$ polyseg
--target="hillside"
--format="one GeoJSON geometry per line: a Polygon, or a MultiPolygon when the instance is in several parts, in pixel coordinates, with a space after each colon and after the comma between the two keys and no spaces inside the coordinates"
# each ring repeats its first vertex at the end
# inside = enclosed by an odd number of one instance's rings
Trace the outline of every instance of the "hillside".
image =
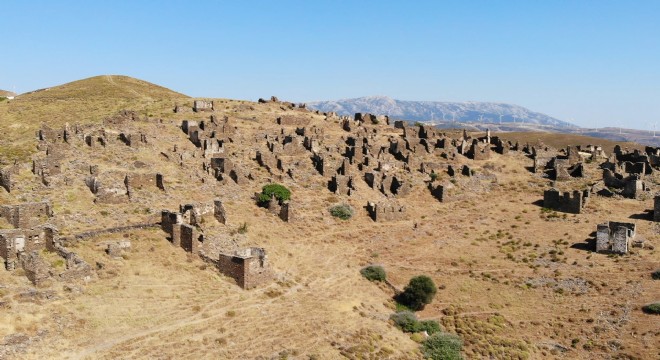
{"type": "Polygon", "coordinates": [[[3,90],[0,89],[0,97],[7,97],[16,96],[16,94],[14,92],[3,90]]]}
{"type": "Polygon", "coordinates": [[[100,123],[104,118],[120,110],[129,108],[148,116],[159,116],[164,113],[169,113],[177,100],[186,99],[187,96],[147,82],[125,76],[105,75],[81,80],[61,85],[22,94],[11,101],[0,102],[0,127],[7,132],[0,140],[0,163],[10,163],[17,159],[27,159],[34,151],[34,134],[44,122],[52,127],[62,127],[65,123],[78,124],[100,123]]]}
{"type": "Polygon", "coordinates": [[[567,122],[556,119],[541,113],[535,112],[520,106],[502,103],[478,102],[443,102],[421,101],[407,101],[397,100],[384,96],[371,96],[333,101],[316,101],[307,103],[311,108],[326,112],[335,112],[342,115],[350,115],[359,112],[388,115],[397,119],[416,121],[423,121],[442,120],[466,123],[475,122],[490,122],[515,123],[515,122],[566,128],[575,126],[567,122]]]}
{"type": "MultiPolygon", "coordinates": [[[[193,112],[193,99],[133,78],[97,77],[17,97],[19,109],[0,103],[0,109],[25,122],[37,113],[39,120],[17,125],[24,133],[10,131],[2,146],[25,150],[16,165],[0,165],[0,240],[21,238],[9,250],[5,264],[14,270],[0,270],[0,358],[39,359],[207,358],[212,359],[382,359],[421,360],[420,335],[401,332],[388,318],[402,306],[393,299],[414,275],[428,275],[438,287],[436,296],[416,317],[438,322],[442,331],[461,337],[464,358],[527,359],[657,359],[657,316],[642,313],[641,306],[658,300],[657,281],[650,276],[660,263],[660,227],[653,221],[654,193],[660,186],[660,172],[656,167],[642,178],[647,189],[630,199],[603,185],[602,155],[584,156],[587,144],[601,144],[598,138],[550,133],[491,133],[503,142],[486,143],[484,131],[439,130],[426,126],[395,127],[382,117],[366,121],[343,120],[285,102],[211,99],[207,111],[193,112]],[[597,225],[608,221],[633,222],[645,246],[620,255],[594,252],[597,225]],[[582,176],[553,180],[545,169],[534,172],[534,165],[555,156],[568,156],[563,147],[581,145],[582,176]],[[579,214],[550,209],[543,203],[544,191],[553,187],[563,192],[588,190],[579,214]],[[290,189],[291,201],[258,205],[254,195],[273,182],[290,189]],[[367,281],[359,271],[371,263],[384,266],[389,283],[367,281]],[[348,204],[354,214],[346,221],[332,215],[332,207],[348,204]],[[63,140],[64,123],[70,122],[69,137],[63,140]],[[514,146],[515,142],[531,144],[529,150],[514,146]],[[42,129],[41,141],[33,133],[42,129]]],[[[612,142],[602,142],[606,155],[611,155],[612,142]]]]}

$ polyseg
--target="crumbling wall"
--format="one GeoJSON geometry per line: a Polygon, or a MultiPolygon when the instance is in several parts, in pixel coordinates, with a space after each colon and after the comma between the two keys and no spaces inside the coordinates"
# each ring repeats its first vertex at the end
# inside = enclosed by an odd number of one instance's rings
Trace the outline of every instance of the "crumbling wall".
{"type": "Polygon", "coordinates": [[[214,216],[217,221],[222,224],[226,224],[227,221],[226,216],[226,211],[221,200],[217,199],[215,200],[214,201],[214,216]]]}
{"type": "Polygon", "coordinates": [[[405,219],[406,212],[406,208],[402,206],[395,202],[382,202],[378,203],[368,202],[367,206],[367,210],[369,214],[373,221],[377,222],[386,221],[396,221],[405,219]]]}
{"type": "Polygon", "coordinates": [[[195,100],[193,104],[193,111],[197,112],[208,111],[213,111],[214,109],[214,105],[213,101],[197,100],[195,100]]]}
{"type": "Polygon", "coordinates": [[[550,189],[545,191],[544,190],[543,207],[546,208],[558,211],[577,214],[580,214],[589,197],[589,190],[580,191],[576,190],[571,193],[567,192],[561,194],[557,189],[550,189]]]}
{"type": "Polygon", "coordinates": [[[432,196],[438,200],[438,201],[443,202],[444,198],[444,187],[441,185],[434,185],[430,182],[428,186],[432,196]]]}
{"type": "Polygon", "coordinates": [[[20,257],[20,262],[23,269],[27,278],[36,286],[40,286],[41,285],[50,278],[51,274],[50,268],[46,262],[41,257],[37,251],[23,252],[20,257]]]}
{"type": "Polygon", "coordinates": [[[636,227],[634,223],[611,222],[607,222],[602,224],[597,224],[596,252],[607,252],[619,254],[623,254],[627,253],[629,245],[635,236],[636,227]]]}
{"type": "Polygon", "coordinates": [[[267,258],[266,251],[262,248],[248,248],[237,251],[233,254],[220,254],[217,262],[217,266],[220,272],[227,276],[232,277],[241,288],[248,289],[253,288],[270,280],[272,276],[267,258]]]}
{"type": "Polygon", "coordinates": [[[15,187],[15,183],[12,179],[13,175],[18,172],[18,166],[12,166],[6,168],[0,169],[0,187],[4,188],[7,192],[11,192],[15,187]]]}
{"type": "Polygon", "coordinates": [[[8,223],[9,223],[16,228],[29,228],[41,224],[53,215],[51,204],[47,200],[42,202],[28,203],[13,205],[0,205],[0,216],[6,219],[8,223]]]}

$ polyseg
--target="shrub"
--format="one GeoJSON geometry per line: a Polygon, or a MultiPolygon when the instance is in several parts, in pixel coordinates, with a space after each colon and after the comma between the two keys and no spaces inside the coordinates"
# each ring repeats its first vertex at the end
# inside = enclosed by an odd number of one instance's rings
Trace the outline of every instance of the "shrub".
{"type": "Polygon", "coordinates": [[[423,309],[425,305],[430,303],[437,292],[437,288],[433,281],[429,276],[421,275],[412,278],[404,289],[403,293],[398,296],[398,300],[415,311],[423,309]]]}
{"type": "Polygon", "coordinates": [[[430,178],[431,182],[435,182],[438,179],[439,175],[437,173],[433,172],[430,173],[430,178]]]}
{"type": "Polygon", "coordinates": [[[656,280],[660,280],[660,269],[658,269],[651,273],[652,276],[652,279],[656,280]]]}
{"type": "Polygon", "coordinates": [[[657,315],[660,314],[660,302],[656,302],[658,303],[654,303],[646,305],[642,307],[642,311],[648,314],[653,314],[657,315]]]}
{"type": "Polygon", "coordinates": [[[248,225],[245,221],[244,223],[240,225],[237,231],[239,234],[243,234],[247,233],[248,229],[248,225]]]}
{"type": "Polygon", "coordinates": [[[339,218],[343,220],[347,220],[351,218],[353,216],[354,212],[352,208],[348,205],[346,204],[342,204],[340,205],[336,205],[330,208],[330,214],[334,217],[335,217],[339,218]]]}
{"type": "Polygon", "coordinates": [[[266,205],[270,200],[273,195],[279,202],[287,201],[291,198],[291,193],[289,189],[282,185],[274,183],[262,186],[262,191],[258,197],[258,202],[262,205],[266,205]]]}
{"type": "Polygon", "coordinates": [[[425,331],[430,335],[432,335],[441,331],[441,330],[440,326],[438,322],[434,320],[424,320],[419,322],[419,331],[425,331]]]}
{"type": "Polygon", "coordinates": [[[371,281],[384,281],[386,278],[386,273],[383,267],[382,266],[374,265],[370,265],[360,270],[360,273],[367,279],[371,281]]]}
{"type": "Polygon", "coordinates": [[[455,335],[446,333],[437,333],[432,335],[423,342],[422,347],[422,351],[425,356],[433,360],[462,360],[463,358],[460,352],[462,347],[462,340],[455,335]]]}
{"type": "Polygon", "coordinates": [[[400,329],[404,332],[412,333],[420,331],[420,323],[417,319],[416,315],[410,311],[401,311],[391,315],[390,318],[394,323],[396,327],[400,329]]]}

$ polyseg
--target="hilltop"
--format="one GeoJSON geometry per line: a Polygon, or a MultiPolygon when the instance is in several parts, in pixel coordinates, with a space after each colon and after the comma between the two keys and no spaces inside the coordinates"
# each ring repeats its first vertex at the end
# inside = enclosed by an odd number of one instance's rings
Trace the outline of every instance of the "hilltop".
{"type": "Polygon", "coordinates": [[[462,339],[464,358],[565,359],[612,358],[657,358],[658,335],[655,316],[642,313],[641,306],[659,300],[652,274],[659,266],[660,227],[653,219],[654,193],[660,183],[658,157],[637,144],[622,144],[614,155],[615,143],[587,136],[529,132],[507,133],[445,129],[400,123],[389,117],[364,114],[348,117],[327,114],[274,98],[258,101],[192,98],[134,78],[97,77],[19,96],[17,108],[0,102],[0,114],[11,114],[13,123],[1,144],[13,157],[0,156],[0,243],[10,250],[0,253],[8,270],[0,269],[0,358],[41,359],[192,358],[255,359],[423,359],[419,349],[423,335],[404,333],[388,319],[402,307],[393,298],[415,275],[428,275],[438,287],[437,295],[417,316],[462,339]],[[637,239],[624,255],[595,252],[597,230],[607,221],[636,224],[637,239]],[[280,184],[290,191],[290,201],[257,202],[264,185],[280,184]],[[563,197],[566,191],[579,202],[571,212],[545,201],[547,193],[563,197]],[[373,264],[384,267],[388,282],[370,282],[361,275],[362,267],[373,264]],[[333,215],[336,206],[353,210],[347,221],[333,215]],[[602,166],[615,173],[605,185],[602,166]]]}
{"type": "Polygon", "coordinates": [[[314,101],[306,104],[312,108],[326,112],[335,112],[342,115],[351,115],[358,112],[363,112],[387,115],[397,119],[413,121],[454,121],[460,123],[483,122],[500,123],[523,123],[565,128],[576,127],[570,123],[556,119],[544,114],[532,111],[520,106],[502,103],[482,102],[445,102],[423,101],[407,101],[397,100],[384,96],[371,96],[333,101],[314,101]]]}
{"type": "Polygon", "coordinates": [[[67,123],[78,123],[82,124],[99,123],[106,117],[122,109],[130,108],[146,116],[158,116],[169,111],[177,101],[188,98],[187,96],[148,82],[126,76],[110,75],[102,75],[34,91],[19,95],[12,101],[0,103],[0,126],[7,131],[0,141],[0,159],[6,163],[19,159],[24,159],[34,152],[34,147],[31,143],[35,133],[44,122],[52,127],[60,127],[67,123]]]}

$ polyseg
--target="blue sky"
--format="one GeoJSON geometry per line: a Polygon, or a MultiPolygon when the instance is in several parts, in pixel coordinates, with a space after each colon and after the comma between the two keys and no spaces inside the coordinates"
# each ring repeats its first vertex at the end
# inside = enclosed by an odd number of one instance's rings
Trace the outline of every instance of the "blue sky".
{"type": "Polygon", "coordinates": [[[254,100],[272,95],[291,101],[331,100],[372,95],[386,95],[400,100],[483,101],[514,103],[583,126],[619,126],[648,129],[651,122],[660,121],[660,1],[549,1],[249,1],[111,1],[1,1],[0,33],[4,34],[0,59],[0,88],[23,92],[102,74],[123,74],[147,80],[193,96],[221,97],[254,100]]]}

